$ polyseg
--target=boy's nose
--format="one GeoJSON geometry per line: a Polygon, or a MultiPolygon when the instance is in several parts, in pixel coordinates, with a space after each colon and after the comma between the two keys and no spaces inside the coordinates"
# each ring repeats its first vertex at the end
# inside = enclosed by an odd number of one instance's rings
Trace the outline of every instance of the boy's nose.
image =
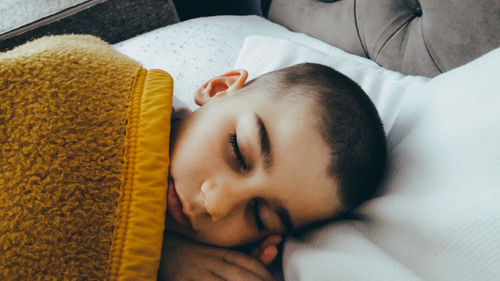
{"type": "Polygon", "coordinates": [[[205,207],[213,222],[215,222],[220,220],[232,213],[238,211],[238,208],[244,208],[247,202],[253,197],[255,192],[241,181],[220,180],[207,179],[209,180],[204,181],[201,187],[202,195],[205,203],[205,207]]]}

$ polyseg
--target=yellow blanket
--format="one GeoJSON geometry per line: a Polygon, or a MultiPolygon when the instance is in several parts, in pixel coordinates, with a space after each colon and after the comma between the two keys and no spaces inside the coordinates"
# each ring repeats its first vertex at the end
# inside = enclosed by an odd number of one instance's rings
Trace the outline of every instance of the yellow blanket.
{"type": "Polygon", "coordinates": [[[164,225],[169,157],[168,153],[173,82],[168,74],[159,70],[145,70],[136,62],[117,52],[104,42],[89,35],[48,36],[0,54],[0,280],[155,280],[160,258],[164,225]]]}

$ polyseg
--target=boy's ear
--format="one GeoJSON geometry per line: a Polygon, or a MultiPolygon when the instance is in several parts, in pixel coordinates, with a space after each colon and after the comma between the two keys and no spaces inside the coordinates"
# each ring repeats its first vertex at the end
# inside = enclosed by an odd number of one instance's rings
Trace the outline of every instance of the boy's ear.
{"type": "Polygon", "coordinates": [[[247,70],[233,70],[229,72],[211,79],[202,85],[197,91],[195,96],[195,100],[196,104],[201,106],[205,104],[210,100],[214,98],[225,96],[233,93],[237,90],[241,89],[244,85],[248,76],[247,70]]]}

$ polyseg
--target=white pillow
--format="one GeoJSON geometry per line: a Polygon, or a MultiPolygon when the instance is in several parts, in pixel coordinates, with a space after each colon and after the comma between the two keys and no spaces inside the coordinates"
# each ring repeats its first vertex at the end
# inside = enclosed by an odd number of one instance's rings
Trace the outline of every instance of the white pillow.
{"type": "MultiPolygon", "coordinates": [[[[250,35],[263,35],[292,40],[306,44],[320,50],[329,50],[332,46],[303,34],[291,32],[287,29],[264,18],[256,16],[217,16],[211,17],[197,18],[154,30],[113,45],[115,49],[142,63],[144,67],[149,69],[156,68],[162,69],[170,73],[174,80],[174,95],[191,109],[197,109],[193,96],[197,88],[210,79],[233,69],[234,64],[246,37],[250,35]]],[[[267,63],[261,60],[255,60],[254,64],[267,63]]],[[[376,65],[374,62],[366,60],[367,64],[376,65]]]]}
{"type": "Polygon", "coordinates": [[[245,37],[249,35],[265,35],[286,38],[292,37],[297,38],[306,38],[301,35],[289,31],[285,28],[259,16],[218,16],[193,19],[154,30],[113,45],[115,49],[142,63],[144,67],[149,69],[156,68],[162,69],[170,73],[174,80],[174,95],[191,109],[197,108],[193,96],[197,88],[210,79],[216,76],[232,70],[245,37]]]}
{"type": "Polygon", "coordinates": [[[340,221],[286,240],[283,258],[284,273],[286,281],[301,280],[399,280],[499,280],[500,272],[500,203],[500,137],[500,80],[497,75],[500,62],[500,48],[466,65],[431,79],[422,77],[407,76],[385,69],[366,59],[354,56],[326,44],[316,43],[322,47],[304,45],[276,38],[253,36],[247,38],[234,68],[245,68],[254,77],[268,71],[302,62],[318,62],[335,68],[359,83],[372,99],[382,117],[387,135],[389,156],[388,175],[382,186],[383,194],[361,206],[357,212],[365,219],[340,221]]]}

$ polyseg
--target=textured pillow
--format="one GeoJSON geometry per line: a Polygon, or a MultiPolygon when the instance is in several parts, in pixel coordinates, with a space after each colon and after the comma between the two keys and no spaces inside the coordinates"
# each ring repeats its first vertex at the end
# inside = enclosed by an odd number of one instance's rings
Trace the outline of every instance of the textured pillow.
{"type": "MultiPolygon", "coordinates": [[[[197,88],[210,79],[232,69],[245,38],[250,35],[263,35],[295,40],[319,48],[330,48],[329,45],[303,34],[291,32],[284,27],[257,16],[218,16],[193,19],[158,29],[115,44],[114,48],[143,64],[145,68],[157,68],[162,69],[170,73],[174,79],[174,95],[191,109],[197,108],[193,97],[197,88]]],[[[255,63],[265,63],[261,59],[255,63]]]]}
{"type": "Polygon", "coordinates": [[[365,59],[351,55],[333,47],[323,46],[322,50],[279,39],[255,36],[247,38],[234,67],[248,69],[252,77],[271,70],[306,61],[322,63],[333,67],[347,75],[360,84],[372,99],[379,111],[384,123],[388,141],[389,164],[387,177],[382,185],[382,194],[361,206],[356,212],[364,219],[339,221],[288,239],[286,243],[283,258],[285,280],[492,280],[498,280],[500,273],[500,211],[498,200],[500,196],[500,103],[497,67],[500,63],[500,48],[466,65],[431,79],[404,75],[384,69],[365,59]]]}

